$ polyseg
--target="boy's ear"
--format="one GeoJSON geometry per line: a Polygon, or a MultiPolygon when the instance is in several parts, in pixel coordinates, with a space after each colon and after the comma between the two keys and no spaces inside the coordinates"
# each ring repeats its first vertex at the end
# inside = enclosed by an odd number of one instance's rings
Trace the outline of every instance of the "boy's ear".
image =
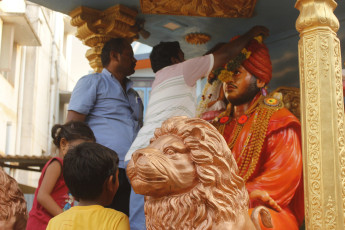
{"type": "Polygon", "coordinates": [[[112,194],[113,190],[113,186],[114,188],[112,181],[112,176],[108,177],[105,183],[105,187],[107,192],[111,192],[112,194]]]}
{"type": "Polygon", "coordinates": [[[112,190],[114,186],[113,183],[114,185],[113,180],[113,176],[111,176],[113,175],[109,176],[106,182],[107,188],[109,191],[113,191],[112,190]]]}
{"type": "Polygon", "coordinates": [[[111,175],[107,180],[106,185],[107,183],[107,189],[112,192],[116,192],[118,188],[119,184],[117,181],[118,181],[118,178],[115,178],[115,175],[111,175]]]}
{"type": "Polygon", "coordinates": [[[116,191],[118,190],[119,184],[119,178],[118,177],[119,173],[119,169],[118,168],[115,174],[114,183],[115,183],[116,191]]]}

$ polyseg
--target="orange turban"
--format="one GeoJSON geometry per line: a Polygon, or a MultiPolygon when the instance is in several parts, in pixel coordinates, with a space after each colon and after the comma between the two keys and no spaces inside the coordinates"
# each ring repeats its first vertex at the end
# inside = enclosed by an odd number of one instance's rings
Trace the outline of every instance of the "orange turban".
{"type": "Polygon", "coordinates": [[[266,84],[269,83],[272,77],[272,64],[270,58],[269,51],[265,44],[261,43],[260,43],[256,40],[254,39],[249,42],[245,48],[252,53],[249,58],[244,61],[243,61],[242,65],[246,70],[259,79],[265,82],[266,84]]]}
{"type": "MultiPolygon", "coordinates": [[[[241,53],[236,57],[224,65],[224,67],[213,71],[220,81],[227,82],[234,72],[233,71],[241,65],[250,73],[267,84],[269,83],[272,77],[272,66],[268,49],[265,44],[262,43],[262,39],[259,35],[259,37],[254,38],[246,45],[245,49],[242,49],[241,53]]],[[[233,38],[230,40],[232,41],[237,39],[241,36],[237,36],[233,38]]]]}

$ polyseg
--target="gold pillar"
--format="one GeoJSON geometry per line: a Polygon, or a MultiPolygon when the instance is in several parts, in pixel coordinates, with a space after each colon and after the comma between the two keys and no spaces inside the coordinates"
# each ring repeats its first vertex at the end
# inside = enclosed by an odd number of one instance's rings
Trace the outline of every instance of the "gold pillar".
{"type": "Polygon", "coordinates": [[[71,25],[78,27],[76,37],[77,37],[84,42],[82,43],[92,48],[87,51],[86,56],[89,61],[91,67],[97,72],[101,72],[103,68],[100,57],[101,51],[105,42],[112,38],[121,37],[128,39],[130,42],[138,37],[139,27],[136,20],[137,11],[131,9],[122,5],[117,5],[107,9],[104,11],[97,10],[86,7],[78,7],[70,13],[71,18],[71,25]]]}
{"type": "Polygon", "coordinates": [[[344,150],[345,142],[344,119],[344,111],[342,85],[340,42],[336,34],[339,28],[339,22],[333,12],[337,5],[334,0],[298,0],[295,7],[301,12],[296,22],[296,28],[300,32],[299,53],[301,104],[302,138],[304,169],[305,217],[307,229],[344,229],[345,225],[344,211],[345,207],[345,154],[344,150]]]}

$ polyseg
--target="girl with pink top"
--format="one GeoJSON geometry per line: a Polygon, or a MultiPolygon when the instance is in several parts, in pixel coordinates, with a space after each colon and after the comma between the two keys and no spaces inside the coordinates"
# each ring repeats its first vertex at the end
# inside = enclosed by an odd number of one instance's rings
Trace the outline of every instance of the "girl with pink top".
{"type": "Polygon", "coordinates": [[[73,202],[71,201],[72,197],[70,196],[62,174],[63,157],[67,153],[68,149],[86,141],[95,142],[95,137],[91,129],[84,122],[78,122],[72,121],[62,125],[57,124],[52,129],[52,134],[53,142],[59,150],[59,155],[49,160],[43,168],[34,197],[33,206],[29,214],[29,218],[27,224],[26,230],[44,230],[51,218],[63,212],[66,206],[68,209],[73,202]]]}

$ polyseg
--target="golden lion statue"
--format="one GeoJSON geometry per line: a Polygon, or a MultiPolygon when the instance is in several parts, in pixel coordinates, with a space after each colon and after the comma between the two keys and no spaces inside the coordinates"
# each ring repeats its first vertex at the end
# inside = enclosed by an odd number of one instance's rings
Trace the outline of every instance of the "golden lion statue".
{"type": "Polygon", "coordinates": [[[237,165],[223,137],[209,122],[196,118],[174,117],[167,120],[156,130],[149,147],[137,150],[134,154],[127,167],[127,174],[136,193],[145,195],[145,212],[147,229],[179,229],[183,230],[192,229],[206,230],[211,229],[232,229],[241,230],[260,229],[259,220],[259,212],[261,215],[261,219],[266,228],[272,227],[270,220],[269,212],[262,206],[252,212],[252,221],[248,214],[248,207],[249,197],[243,180],[237,173],[237,165]]]}

